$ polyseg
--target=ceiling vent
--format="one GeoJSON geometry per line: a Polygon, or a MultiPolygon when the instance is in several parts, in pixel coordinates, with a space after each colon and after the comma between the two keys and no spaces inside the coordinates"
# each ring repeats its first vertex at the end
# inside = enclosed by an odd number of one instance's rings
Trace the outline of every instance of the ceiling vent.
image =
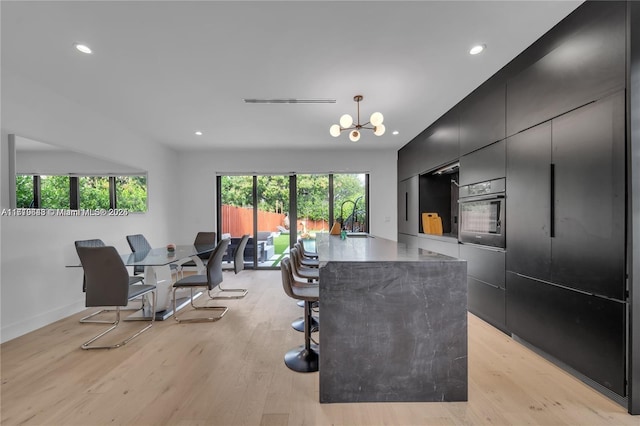
{"type": "Polygon", "coordinates": [[[250,98],[246,98],[242,100],[246,103],[259,104],[317,104],[336,103],[336,99],[314,98],[299,99],[297,98],[278,98],[266,99],[250,98]]]}

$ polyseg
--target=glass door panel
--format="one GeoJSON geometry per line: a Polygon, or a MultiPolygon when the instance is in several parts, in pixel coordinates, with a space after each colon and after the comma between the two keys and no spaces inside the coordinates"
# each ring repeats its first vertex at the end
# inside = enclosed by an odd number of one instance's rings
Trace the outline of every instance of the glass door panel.
{"type": "Polygon", "coordinates": [[[234,249],[238,244],[243,235],[249,234],[251,238],[245,250],[244,259],[246,266],[255,266],[255,252],[253,242],[254,231],[253,176],[220,176],[220,218],[219,216],[221,234],[219,238],[231,238],[231,243],[223,261],[232,262],[232,254],[234,249]]]}
{"type": "Polygon", "coordinates": [[[341,224],[341,228],[347,230],[347,232],[368,232],[367,201],[367,174],[333,174],[334,219],[341,224]]]}
{"type": "Polygon", "coordinates": [[[315,238],[317,233],[322,232],[329,232],[329,174],[302,174],[296,176],[297,196],[297,217],[296,221],[297,229],[297,238],[302,238],[306,249],[310,251],[315,251],[315,238]]]}
{"type": "Polygon", "coordinates": [[[262,175],[257,177],[257,231],[258,267],[279,267],[281,258],[288,257],[289,249],[289,236],[290,222],[288,217],[289,207],[289,175],[262,175]]]}

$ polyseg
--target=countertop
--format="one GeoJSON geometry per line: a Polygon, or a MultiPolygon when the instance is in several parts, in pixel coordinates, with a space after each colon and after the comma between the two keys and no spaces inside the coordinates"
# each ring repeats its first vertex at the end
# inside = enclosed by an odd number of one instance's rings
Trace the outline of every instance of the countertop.
{"type": "Polygon", "coordinates": [[[342,240],[339,235],[317,234],[316,239],[316,247],[321,265],[331,261],[348,262],[387,262],[442,261],[461,262],[458,259],[430,251],[417,248],[409,248],[404,244],[390,240],[365,234],[352,235],[342,240]]]}

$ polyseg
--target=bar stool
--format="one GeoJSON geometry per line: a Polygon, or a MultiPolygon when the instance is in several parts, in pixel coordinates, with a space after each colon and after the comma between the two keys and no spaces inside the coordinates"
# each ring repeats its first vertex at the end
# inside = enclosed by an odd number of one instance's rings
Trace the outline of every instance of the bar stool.
{"type": "Polygon", "coordinates": [[[301,238],[297,241],[301,246],[303,251],[303,255],[306,257],[311,258],[318,258],[318,253],[316,252],[312,252],[308,251],[305,249],[303,240],[301,238]]]}
{"type": "Polygon", "coordinates": [[[290,260],[286,258],[281,261],[282,282],[285,293],[290,297],[299,300],[303,300],[305,304],[305,345],[292,349],[285,354],[284,361],[288,368],[294,371],[301,372],[315,372],[319,370],[319,353],[311,345],[311,303],[319,300],[319,286],[312,287],[296,281],[293,275],[290,260]]]}
{"type": "Polygon", "coordinates": [[[319,259],[317,258],[312,258],[305,256],[304,252],[304,248],[302,246],[299,242],[294,243],[294,248],[296,248],[301,255],[300,258],[300,262],[302,266],[313,268],[318,268],[319,266],[319,259]]]}
{"type": "Polygon", "coordinates": [[[290,251],[290,255],[292,268],[294,275],[300,278],[306,279],[310,282],[315,280],[316,282],[319,278],[319,269],[303,266],[301,262],[301,255],[297,248],[293,247],[290,251]]]}

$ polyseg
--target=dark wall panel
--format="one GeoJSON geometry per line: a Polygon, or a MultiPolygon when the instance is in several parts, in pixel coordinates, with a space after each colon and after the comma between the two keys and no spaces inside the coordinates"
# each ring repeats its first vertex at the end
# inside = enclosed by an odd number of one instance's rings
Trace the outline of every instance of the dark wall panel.
{"type": "Polygon", "coordinates": [[[500,250],[496,250],[468,244],[461,244],[459,248],[460,250],[459,258],[467,260],[467,274],[487,283],[500,287],[504,289],[505,285],[505,252],[500,250]]]}
{"type": "Polygon", "coordinates": [[[506,135],[505,112],[505,100],[506,86],[503,80],[494,79],[488,81],[463,100],[460,106],[460,154],[464,155],[497,141],[504,139],[506,135]]]}
{"type": "Polygon", "coordinates": [[[552,264],[551,281],[589,292],[623,300],[625,293],[625,141],[625,100],[624,91],[552,120],[552,160],[555,165],[555,235],[552,239],[552,264]]]}
{"type": "Polygon", "coordinates": [[[507,260],[507,270],[550,281],[551,259],[550,221],[551,209],[550,190],[551,138],[551,123],[547,122],[511,137],[507,139],[506,239],[507,260]]]}
{"type": "Polygon", "coordinates": [[[474,314],[498,328],[506,331],[505,316],[505,291],[503,288],[495,287],[469,276],[468,277],[468,311],[474,314]]]}
{"type": "Polygon", "coordinates": [[[445,164],[457,161],[459,156],[459,114],[455,107],[438,119],[435,123],[420,134],[398,152],[398,176],[399,180],[403,180],[414,175],[426,172],[434,169],[445,164]]]}
{"type": "Polygon", "coordinates": [[[514,334],[534,345],[621,396],[625,395],[625,320],[626,308],[625,304],[542,283],[507,272],[506,321],[508,329],[514,334]]]}
{"type": "Polygon", "coordinates": [[[507,81],[507,135],[511,135],[559,115],[625,87],[625,54],[626,4],[622,2],[602,2],[607,4],[594,6],[581,12],[580,22],[567,37],[550,52],[507,81]]]}
{"type": "Polygon", "coordinates": [[[506,152],[505,148],[506,144],[505,140],[502,140],[466,155],[460,157],[460,185],[466,185],[505,177],[505,161],[506,152]]]}

